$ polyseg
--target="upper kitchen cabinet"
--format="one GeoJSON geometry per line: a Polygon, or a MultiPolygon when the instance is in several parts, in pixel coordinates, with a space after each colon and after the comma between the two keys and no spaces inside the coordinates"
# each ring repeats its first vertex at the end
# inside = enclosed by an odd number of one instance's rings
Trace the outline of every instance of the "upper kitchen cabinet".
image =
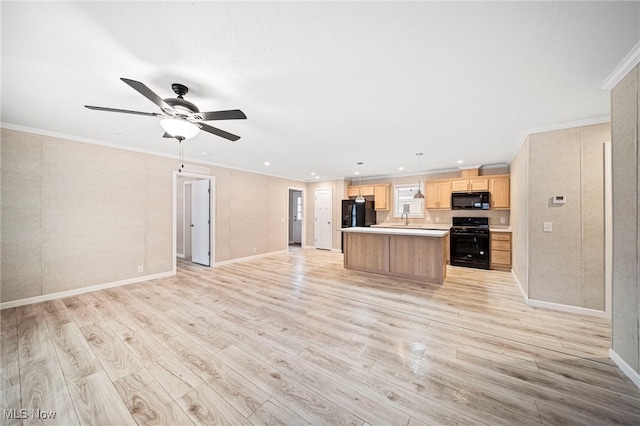
{"type": "Polygon", "coordinates": [[[452,181],[446,180],[442,181],[425,182],[425,193],[426,191],[425,207],[427,210],[436,209],[451,209],[451,203],[452,181]]]}
{"type": "Polygon", "coordinates": [[[490,205],[491,209],[510,209],[510,179],[509,175],[499,176],[489,177],[490,205]]]}
{"type": "Polygon", "coordinates": [[[485,178],[473,178],[469,179],[458,179],[452,181],[452,192],[462,192],[485,191],[489,191],[489,179],[485,178]]]}
{"type": "Polygon", "coordinates": [[[374,206],[375,210],[390,210],[390,184],[385,184],[381,185],[374,185],[374,206]]]}
{"type": "Polygon", "coordinates": [[[360,194],[365,197],[374,197],[374,206],[376,210],[390,210],[390,184],[378,184],[376,185],[348,186],[347,190],[347,196],[350,198],[355,198],[360,194]]]}
{"type": "Polygon", "coordinates": [[[374,188],[371,184],[367,186],[349,186],[348,189],[347,193],[348,197],[356,197],[360,194],[363,196],[374,196],[374,188]]]}

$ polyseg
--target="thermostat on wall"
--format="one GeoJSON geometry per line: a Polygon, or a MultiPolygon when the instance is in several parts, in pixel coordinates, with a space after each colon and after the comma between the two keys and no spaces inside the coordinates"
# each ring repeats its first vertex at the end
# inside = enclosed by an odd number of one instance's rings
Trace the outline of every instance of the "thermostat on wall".
{"type": "Polygon", "coordinates": [[[565,196],[553,196],[552,199],[552,203],[555,204],[564,204],[566,203],[566,199],[565,196]]]}

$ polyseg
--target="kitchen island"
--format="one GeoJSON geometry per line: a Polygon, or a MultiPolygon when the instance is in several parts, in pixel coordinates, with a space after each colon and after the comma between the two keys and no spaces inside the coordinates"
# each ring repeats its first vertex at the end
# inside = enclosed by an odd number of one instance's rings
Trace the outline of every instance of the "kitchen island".
{"type": "Polygon", "coordinates": [[[446,252],[449,230],[434,230],[402,228],[351,227],[341,229],[344,241],[344,268],[383,274],[433,283],[442,284],[446,276],[446,252]]]}

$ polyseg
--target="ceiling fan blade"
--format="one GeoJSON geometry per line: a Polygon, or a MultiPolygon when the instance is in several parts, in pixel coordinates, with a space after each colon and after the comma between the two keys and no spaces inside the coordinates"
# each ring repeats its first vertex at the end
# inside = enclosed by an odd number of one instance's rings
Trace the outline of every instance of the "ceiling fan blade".
{"type": "Polygon", "coordinates": [[[84,106],[89,109],[101,111],[114,112],[132,114],[150,116],[161,116],[161,114],[157,113],[152,113],[136,111],[120,109],[118,109],[103,107],[87,105],[84,106]]]}
{"type": "Polygon", "coordinates": [[[202,130],[213,134],[232,141],[236,141],[241,138],[240,137],[240,136],[235,135],[214,127],[208,125],[203,123],[197,123],[197,124],[201,129],[202,130]]]}
{"type": "Polygon", "coordinates": [[[142,83],[131,79],[121,78],[121,80],[130,86],[148,99],[150,100],[164,111],[167,112],[175,112],[173,108],[169,105],[161,98],[154,92],[142,83]]]}
{"type": "Polygon", "coordinates": [[[169,134],[170,133],[165,132],[163,136],[163,138],[173,138],[175,137],[169,134]]]}
{"type": "Polygon", "coordinates": [[[200,119],[204,121],[211,120],[219,120],[242,119],[246,119],[247,117],[241,110],[235,109],[237,110],[216,111],[204,112],[200,112],[193,114],[193,118],[201,117],[200,119]]]}

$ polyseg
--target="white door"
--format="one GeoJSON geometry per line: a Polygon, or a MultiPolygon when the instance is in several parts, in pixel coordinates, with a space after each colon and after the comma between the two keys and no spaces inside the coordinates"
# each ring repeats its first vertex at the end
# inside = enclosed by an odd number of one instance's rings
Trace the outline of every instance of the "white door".
{"type": "Polygon", "coordinates": [[[192,182],[191,207],[191,248],[192,262],[198,263],[206,266],[210,266],[210,181],[207,179],[192,182]]]}
{"type": "Polygon", "coordinates": [[[292,212],[293,221],[292,232],[292,242],[295,244],[301,244],[302,240],[302,225],[303,215],[302,192],[300,191],[296,191],[293,193],[292,212]]]}
{"type": "Polygon", "coordinates": [[[318,249],[322,249],[331,250],[332,246],[332,235],[333,231],[332,218],[332,188],[315,189],[315,226],[314,230],[315,238],[315,247],[318,249]]]}

